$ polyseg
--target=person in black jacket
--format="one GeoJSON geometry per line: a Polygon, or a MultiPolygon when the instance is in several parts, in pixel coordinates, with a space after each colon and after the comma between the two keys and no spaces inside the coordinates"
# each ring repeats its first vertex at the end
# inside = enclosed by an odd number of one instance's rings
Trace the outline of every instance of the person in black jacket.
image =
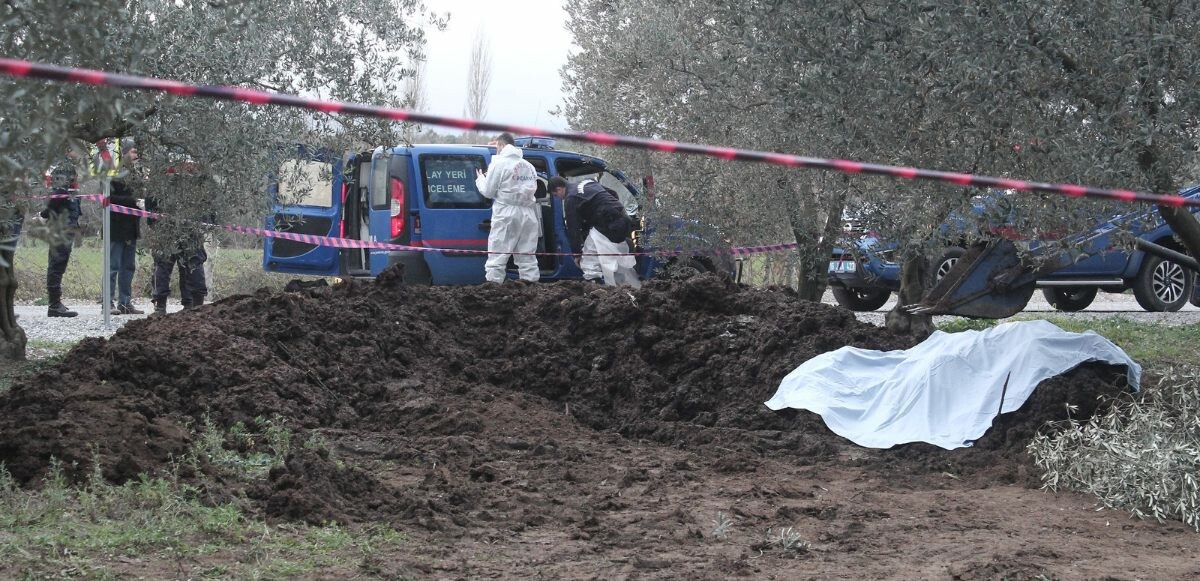
{"type": "Polygon", "coordinates": [[[630,252],[626,242],[633,230],[633,221],[626,212],[616,193],[592,179],[585,179],[573,188],[568,187],[567,180],[556,175],[548,182],[548,189],[552,195],[565,200],[565,208],[567,232],[576,263],[582,271],[585,280],[615,284],[622,281],[631,284],[636,284],[636,277],[633,273],[635,262],[632,256],[611,256],[630,252]]]}
{"type": "Polygon", "coordinates": [[[51,317],[75,317],[78,313],[67,308],[62,302],[62,279],[67,267],[81,214],[80,200],[75,196],[78,186],[77,181],[76,154],[69,152],[67,156],[51,168],[48,178],[47,184],[51,197],[39,217],[65,226],[57,236],[51,236],[48,257],[46,286],[49,305],[47,315],[51,317]]]}
{"type": "MultiPolygon", "coordinates": [[[[136,266],[137,241],[140,237],[140,216],[125,214],[113,211],[110,218],[109,271],[111,288],[117,290],[116,314],[144,314],[132,304],[132,283],[136,266]]],[[[135,195],[126,178],[112,181],[109,199],[110,205],[131,208],[143,207],[145,203],[135,195]]],[[[128,162],[135,158],[135,150],[129,150],[126,154],[128,162]]]]}
{"type": "MultiPolygon", "coordinates": [[[[184,229],[175,232],[179,239],[166,239],[161,235],[150,238],[151,252],[154,264],[152,301],[155,315],[166,315],[168,298],[171,292],[171,273],[178,266],[178,274],[181,303],[184,309],[191,309],[203,305],[208,292],[203,269],[207,258],[202,234],[184,229]]],[[[158,201],[151,196],[145,200],[146,210],[157,213],[160,209],[158,201]]],[[[147,217],[147,225],[154,229],[156,220],[147,217]]]]}

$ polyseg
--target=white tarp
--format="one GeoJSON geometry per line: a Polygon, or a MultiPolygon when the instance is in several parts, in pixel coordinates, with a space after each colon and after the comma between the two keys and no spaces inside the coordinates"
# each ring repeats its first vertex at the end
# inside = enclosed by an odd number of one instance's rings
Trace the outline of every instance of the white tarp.
{"type": "Polygon", "coordinates": [[[926,442],[948,449],[968,446],[986,432],[996,415],[1018,410],[1040,382],[1070,370],[1084,362],[1095,361],[1127,366],[1130,387],[1138,389],[1141,367],[1108,339],[1089,331],[1081,334],[1066,332],[1051,323],[1041,320],[1007,323],[985,330],[949,334],[939,331],[912,349],[886,352],[846,347],[814,357],[784,377],[776,394],[765,404],[772,410],[787,408],[806,409],[821,415],[830,430],[864,447],[883,448],[906,442],[926,442]]]}

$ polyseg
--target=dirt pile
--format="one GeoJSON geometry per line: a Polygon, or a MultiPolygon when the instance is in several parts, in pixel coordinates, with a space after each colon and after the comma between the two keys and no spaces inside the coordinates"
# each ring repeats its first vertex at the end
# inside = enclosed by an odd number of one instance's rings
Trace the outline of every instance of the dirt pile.
{"type": "MultiPolygon", "coordinates": [[[[371,518],[418,523],[433,529],[464,526],[471,519],[513,518],[529,527],[549,517],[543,502],[522,503],[495,490],[547,496],[547,483],[616,479],[630,486],[649,480],[662,487],[668,480],[649,478],[645,468],[612,467],[623,446],[643,441],[700,454],[667,467],[682,478],[699,463],[718,472],[752,472],[764,456],[784,454],[797,465],[833,458],[851,446],[831,434],[814,414],[770,411],[763,406],[785,374],[809,357],[847,345],[886,350],[910,347],[915,341],[857,321],[850,311],[800,300],[790,291],[746,289],[712,275],[652,282],[637,291],[570,282],[456,288],[402,286],[391,272],[376,281],[233,297],[198,310],[130,323],[110,340],[84,340],[56,369],[31,378],[0,399],[0,459],[20,482],[30,482],[45,474],[51,456],[63,460],[69,473],[83,473],[98,459],[107,477],[119,482],[158,470],[189,452],[193,430],[204,418],[221,427],[279,416],[295,431],[321,430],[347,465],[301,448],[247,494],[274,516],[315,521],[371,518]],[[354,466],[394,470],[379,479],[354,466]]],[[[1045,401],[1002,420],[1004,429],[980,442],[980,465],[1011,457],[1044,419],[1056,419],[1064,397],[1091,391],[1113,372],[1105,368],[1061,381],[1063,390],[1045,390],[1045,401]]],[[[970,469],[970,452],[951,455],[912,446],[859,457],[896,470],[970,469]]]]}

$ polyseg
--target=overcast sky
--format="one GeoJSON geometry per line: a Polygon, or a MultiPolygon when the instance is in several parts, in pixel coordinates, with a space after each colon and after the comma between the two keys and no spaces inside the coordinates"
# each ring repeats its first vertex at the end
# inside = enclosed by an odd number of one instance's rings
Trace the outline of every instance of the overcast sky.
{"type": "Polygon", "coordinates": [[[427,44],[426,91],[430,114],[462,116],[464,112],[469,61],[474,35],[481,29],[490,43],[493,63],[492,81],[488,97],[487,120],[561,129],[566,129],[566,121],[549,114],[550,110],[561,104],[563,99],[559,69],[564,65],[572,43],[565,26],[566,15],[559,0],[428,0],[426,6],[439,13],[450,12],[449,24],[444,31],[429,31],[427,44]]]}

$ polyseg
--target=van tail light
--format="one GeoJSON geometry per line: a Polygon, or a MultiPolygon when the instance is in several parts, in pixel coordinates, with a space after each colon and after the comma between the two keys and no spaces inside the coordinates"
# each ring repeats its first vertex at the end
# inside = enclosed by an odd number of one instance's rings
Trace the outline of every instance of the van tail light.
{"type": "Polygon", "coordinates": [[[389,182],[389,190],[391,199],[390,206],[391,228],[391,238],[398,238],[404,231],[405,226],[406,194],[404,186],[401,180],[397,178],[391,178],[389,182]]]}

